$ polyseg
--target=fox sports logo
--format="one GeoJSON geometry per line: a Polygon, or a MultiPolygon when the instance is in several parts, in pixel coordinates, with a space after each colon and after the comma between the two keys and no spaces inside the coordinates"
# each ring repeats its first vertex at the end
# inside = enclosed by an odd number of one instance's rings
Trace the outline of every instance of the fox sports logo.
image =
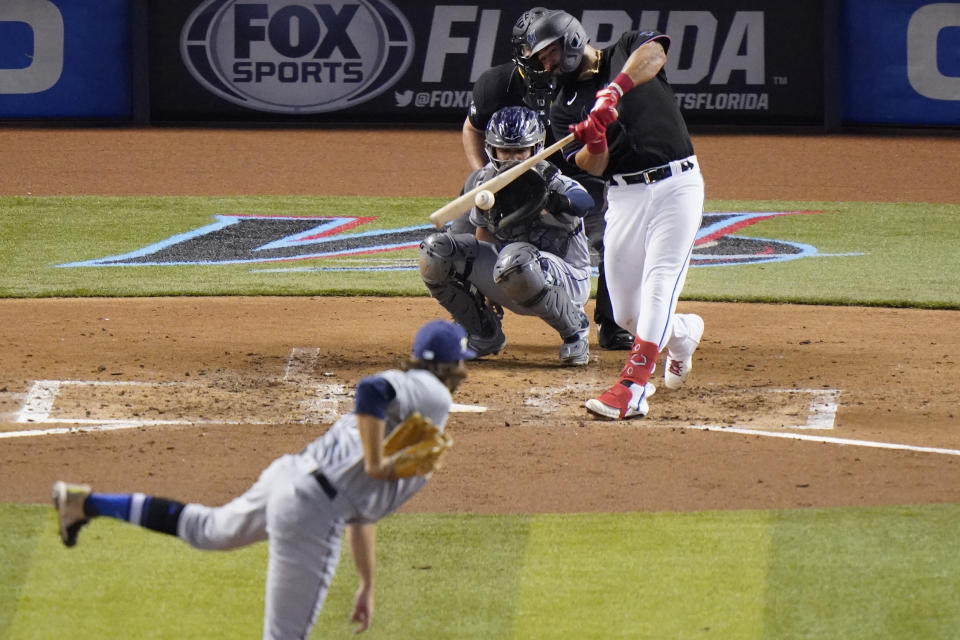
{"type": "Polygon", "coordinates": [[[306,114],[342,110],[369,100],[390,88],[409,67],[413,53],[413,32],[405,16],[387,0],[329,0],[324,3],[306,0],[262,0],[258,2],[235,0],[206,0],[191,13],[181,33],[181,55],[193,77],[211,92],[233,103],[256,110],[281,113],[306,114]]]}

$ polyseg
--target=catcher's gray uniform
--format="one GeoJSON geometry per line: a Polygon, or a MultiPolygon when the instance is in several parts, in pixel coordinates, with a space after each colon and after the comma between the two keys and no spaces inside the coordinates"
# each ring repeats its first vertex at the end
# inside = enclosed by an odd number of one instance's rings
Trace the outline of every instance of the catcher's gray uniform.
{"type": "MultiPolygon", "coordinates": [[[[492,235],[496,243],[483,241],[475,235],[447,232],[432,233],[421,244],[419,262],[421,276],[430,293],[468,331],[470,347],[481,356],[500,351],[506,342],[495,307],[505,308],[518,314],[538,316],[557,331],[564,342],[560,349],[561,364],[580,365],[589,361],[587,338],[589,322],[583,308],[590,294],[590,256],[582,219],[594,201],[578,182],[560,173],[550,163],[542,162],[497,193],[495,207],[486,212],[473,208],[469,214],[470,223],[492,235]],[[504,226],[500,224],[511,218],[519,219],[504,226]]],[[[469,175],[464,188],[465,192],[492,178],[498,172],[492,163],[469,175]]]]}

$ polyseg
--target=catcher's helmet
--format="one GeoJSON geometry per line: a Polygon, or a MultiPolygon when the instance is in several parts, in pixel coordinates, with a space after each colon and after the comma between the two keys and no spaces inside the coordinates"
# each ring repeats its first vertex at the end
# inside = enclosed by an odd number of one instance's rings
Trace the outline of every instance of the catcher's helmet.
{"type": "Polygon", "coordinates": [[[524,36],[524,42],[520,49],[523,58],[533,65],[539,65],[534,56],[554,42],[562,40],[562,55],[559,72],[566,75],[573,74],[579,69],[588,38],[582,24],[570,14],[561,10],[551,10],[541,15],[527,26],[524,36]]]}
{"type": "Polygon", "coordinates": [[[485,149],[489,159],[499,172],[508,167],[508,163],[497,159],[496,149],[511,148],[517,149],[530,148],[532,156],[543,149],[546,133],[545,128],[537,113],[525,107],[517,106],[509,106],[501,109],[494,113],[487,125],[485,135],[485,149]]]}

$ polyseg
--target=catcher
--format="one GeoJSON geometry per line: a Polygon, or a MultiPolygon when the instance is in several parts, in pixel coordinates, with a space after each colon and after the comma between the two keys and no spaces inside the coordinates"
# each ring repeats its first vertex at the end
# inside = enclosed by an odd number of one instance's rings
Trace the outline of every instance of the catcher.
{"type": "MultiPolygon", "coordinates": [[[[431,295],[468,331],[470,348],[480,356],[499,353],[507,343],[501,324],[503,307],[518,314],[538,316],[559,333],[562,343],[558,353],[561,365],[577,366],[589,363],[589,320],[583,309],[590,293],[590,257],[582,218],[593,207],[593,199],[578,182],[560,173],[554,165],[543,161],[495,194],[495,203],[488,210],[473,208],[468,218],[476,228],[474,235],[447,231],[430,234],[420,245],[419,272],[431,295]]],[[[470,190],[543,149],[546,131],[536,112],[525,107],[513,106],[498,110],[487,125],[485,149],[490,162],[467,178],[464,190],[470,190]]]]}
{"type": "Polygon", "coordinates": [[[92,492],[89,486],[56,482],[53,487],[52,501],[58,514],[61,539],[68,548],[76,544],[79,531],[92,517],[107,516],[177,537],[196,548],[206,550],[228,550],[267,540],[269,547],[263,638],[307,638],[321,609],[338,562],[343,531],[347,531],[360,582],[351,617],[358,625],[357,632],[367,629],[372,620],[376,522],[396,510],[425,484],[452,441],[443,431],[452,402],[451,394],[466,375],[464,360],[474,357],[461,326],[439,320],[425,324],[414,337],[412,356],[400,370],[386,370],[361,380],[356,388],[355,411],[340,418],[328,431],[298,454],[283,455],[268,466],[248,491],[222,507],[183,503],[140,493],[110,494],[92,492]]]}

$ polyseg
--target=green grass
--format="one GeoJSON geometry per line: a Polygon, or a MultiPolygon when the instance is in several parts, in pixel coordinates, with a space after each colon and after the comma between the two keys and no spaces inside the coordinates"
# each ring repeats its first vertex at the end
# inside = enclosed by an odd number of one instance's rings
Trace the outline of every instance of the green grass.
{"type": "MultiPolygon", "coordinates": [[[[356,258],[299,260],[294,262],[203,266],[58,268],[59,265],[126,253],[214,222],[215,214],[253,214],[374,216],[377,220],[355,230],[389,229],[426,223],[426,215],[444,200],[352,197],[0,197],[0,297],[206,295],[427,295],[416,271],[358,272],[294,271],[290,268],[344,266],[356,258]]],[[[706,211],[769,211],[820,210],[824,214],[781,216],[744,228],[737,235],[805,243],[819,250],[815,257],[768,264],[691,269],[683,296],[687,300],[722,300],[960,308],[960,287],[955,286],[960,269],[960,205],[808,202],[709,201],[706,211]]],[[[370,260],[380,257],[416,259],[416,249],[365,257],[370,260]]]]}
{"type": "MultiPolygon", "coordinates": [[[[903,507],[766,511],[495,516],[399,515],[383,520],[378,537],[377,609],[368,638],[528,639],[533,638],[954,639],[960,626],[960,554],[955,553],[960,504],[903,507]]],[[[177,540],[103,518],[86,529],[76,550],[61,547],[50,507],[0,503],[0,639],[207,638],[259,637],[267,556],[264,544],[226,554],[194,551],[177,540]]],[[[56,265],[125,253],[213,222],[216,214],[351,215],[378,218],[360,230],[420,225],[442,199],[294,197],[166,197],[162,198],[0,197],[0,297],[189,295],[426,295],[416,272],[262,272],[249,265],[62,269],[56,265]]],[[[759,265],[691,269],[684,299],[761,301],[960,308],[960,205],[712,201],[707,211],[767,211],[820,210],[822,214],[777,217],[740,230],[737,235],[810,244],[818,249],[817,257],[759,265]]],[[[351,559],[344,556],[312,638],[345,638],[353,636],[348,619],[356,583],[351,559]]],[[[297,261],[297,267],[341,266],[343,259],[297,261]]],[[[414,260],[415,249],[389,256],[414,260]]]]}
{"type": "MultiPolygon", "coordinates": [[[[123,254],[210,224],[218,214],[373,216],[377,219],[359,230],[386,229],[426,223],[426,215],[442,203],[436,199],[310,197],[12,197],[0,198],[0,297],[212,295],[292,295],[355,294],[384,295],[412,294],[423,295],[422,284],[413,272],[404,274],[322,273],[259,273],[253,270],[275,267],[277,263],[201,266],[57,268],[58,265],[123,254]]],[[[296,261],[296,267],[337,264],[343,261],[329,260],[296,261]]],[[[395,254],[415,259],[415,250],[395,254]]]]}
{"type": "MultiPolygon", "coordinates": [[[[907,507],[760,511],[495,516],[461,515],[397,515],[382,522],[378,534],[378,581],[374,622],[366,638],[536,639],[543,638],[817,638],[830,639],[907,638],[922,640],[953,638],[960,625],[960,559],[955,543],[960,504],[907,507]]],[[[175,539],[104,518],[85,529],[77,547],[68,551],[60,545],[52,509],[44,506],[0,505],[4,562],[0,570],[0,639],[76,638],[258,638],[262,614],[266,545],[224,553],[195,551],[175,539]]],[[[357,578],[346,550],[312,638],[345,638],[353,635],[349,617],[357,578]]]]}
{"type": "Polygon", "coordinates": [[[960,253],[955,249],[960,243],[960,205],[901,203],[894,204],[864,203],[744,201],[715,201],[709,203],[708,210],[739,211],[823,211],[823,214],[776,217],[742,229],[735,235],[784,240],[812,245],[818,249],[818,256],[778,263],[730,267],[693,269],[684,290],[686,299],[874,305],[938,308],[957,308],[960,303],[960,253]]]}

